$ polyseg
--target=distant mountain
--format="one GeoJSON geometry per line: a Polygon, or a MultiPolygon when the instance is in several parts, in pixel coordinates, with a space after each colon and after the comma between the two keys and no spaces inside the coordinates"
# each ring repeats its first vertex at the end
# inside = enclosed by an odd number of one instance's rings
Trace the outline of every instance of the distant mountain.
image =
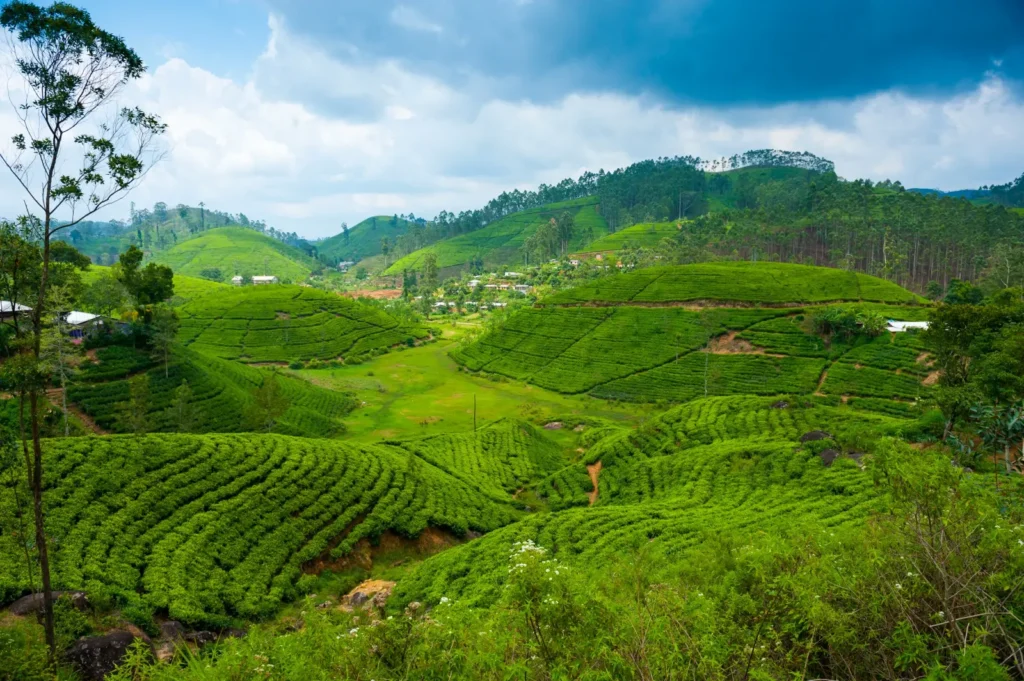
{"type": "Polygon", "coordinates": [[[354,226],[346,229],[336,235],[314,243],[320,258],[325,262],[333,265],[343,261],[357,261],[382,254],[382,240],[387,239],[390,246],[395,245],[399,238],[407,235],[423,227],[426,223],[421,220],[413,221],[396,216],[376,216],[368,218],[354,226]]]}
{"type": "Polygon", "coordinates": [[[933,195],[954,198],[963,198],[969,200],[981,199],[991,196],[991,191],[985,188],[979,189],[965,189],[949,191],[927,188],[909,188],[907,191],[918,193],[924,195],[933,195]]]}
{"type": "Polygon", "coordinates": [[[239,227],[223,227],[210,230],[152,255],[151,260],[170,266],[176,273],[225,281],[234,276],[273,275],[280,279],[298,282],[307,278],[313,269],[318,267],[317,261],[296,248],[251,229],[239,227]]]}

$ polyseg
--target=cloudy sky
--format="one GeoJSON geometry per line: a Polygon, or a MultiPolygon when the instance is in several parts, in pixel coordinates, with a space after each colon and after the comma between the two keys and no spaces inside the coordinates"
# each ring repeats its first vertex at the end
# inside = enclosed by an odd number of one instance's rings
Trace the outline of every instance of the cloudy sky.
{"type": "MultiPolygon", "coordinates": [[[[148,73],[123,98],[160,115],[169,126],[165,157],[130,198],[139,205],[196,203],[256,218],[309,237],[327,236],[370,215],[412,212],[426,217],[479,206],[498,193],[658,156],[693,155],[708,159],[765,147],[811,152],[833,160],[841,177],[901,180],[907,186],[954,189],[1006,182],[1024,171],[1024,2],[1012,0],[913,0],[375,0],[180,0],[170,1],[78,0],[100,26],[122,36],[148,62],[148,73]]],[[[0,178],[0,213],[11,215],[22,203],[13,181],[0,178]]],[[[0,132],[6,140],[12,118],[0,116],[0,132]]],[[[107,215],[127,217],[127,201],[107,215]]]]}

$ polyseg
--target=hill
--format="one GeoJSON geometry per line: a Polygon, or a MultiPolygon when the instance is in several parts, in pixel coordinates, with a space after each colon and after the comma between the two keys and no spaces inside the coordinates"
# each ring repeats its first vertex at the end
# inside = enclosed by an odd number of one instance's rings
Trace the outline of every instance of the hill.
{"type": "Polygon", "coordinates": [[[254,392],[268,381],[277,381],[288,407],[274,426],[275,432],[306,437],[332,437],[346,431],[341,419],[355,408],[355,401],[345,394],[322,389],[304,381],[208,356],[186,348],[174,348],[168,367],[154,360],[150,354],[132,347],[116,345],[97,349],[92,359],[84,362],[68,390],[68,399],[75,410],[85,414],[104,431],[124,433],[128,426],[120,422],[118,416],[119,405],[128,401],[130,396],[129,378],[143,374],[147,377],[148,403],[145,410],[148,431],[175,433],[181,426],[173,405],[176,390],[186,380],[192,392],[191,405],[194,416],[191,432],[237,432],[249,429],[246,418],[254,403],[254,392]]]}
{"type": "Polygon", "coordinates": [[[675,237],[680,229],[679,224],[674,222],[664,222],[660,223],[640,223],[606,235],[586,245],[584,251],[589,252],[614,251],[629,247],[656,247],[662,239],[675,237]]]}
{"type": "Polygon", "coordinates": [[[224,227],[207,231],[193,238],[178,243],[168,250],[156,252],[151,259],[156,262],[170,266],[177,273],[197,277],[212,270],[219,270],[222,281],[228,281],[233,276],[274,275],[283,281],[303,281],[316,266],[315,260],[293,247],[253,230],[240,227],[224,227]]]}
{"type": "Polygon", "coordinates": [[[316,243],[319,257],[333,264],[344,261],[357,261],[382,254],[382,239],[388,239],[391,244],[395,244],[400,236],[408,234],[420,226],[416,223],[396,216],[375,216],[366,219],[345,231],[316,243]]]}
{"type": "Polygon", "coordinates": [[[524,247],[526,240],[536,232],[539,227],[566,211],[574,215],[576,234],[569,247],[574,250],[607,233],[607,225],[600,214],[597,198],[585,198],[552,204],[511,214],[475,231],[449,238],[413,252],[395,261],[385,273],[399,274],[406,270],[420,270],[426,255],[430,253],[436,255],[438,268],[451,268],[465,266],[475,261],[487,266],[521,262],[524,257],[524,247]]]}
{"type": "Polygon", "coordinates": [[[719,263],[646,269],[602,279],[596,283],[562,291],[543,301],[546,306],[524,309],[474,343],[451,352],[453,358],[468,369],[505,376],[564,393],[589,393],[595,397],[640,401],[684,401],[705,395],[811,393],[914,398],[928,390],[922,383],[925,373],[914,336],[845,339],[820,337],[813,329],[811,318],[820,313],[822,303],[878,301],[860,306],[863,312],[909,319],[926,318],[927,308],[892,304],[920,302],[916,296],[887,282],[853,272],[785,264],[719,263]]]}
{"type": "Polygon", "coordinates": [[[428,335],[424,329],[404,325],[381,309],[340,296],[307,287],[273,285],[219,288],[214,292],[196,297],[180,307],[181,324],[178,339],[192,348],[217,357],[253,362],[287,362],[295,360],[352,358],[384,350],[393,345],[410,344],[428,335]]]}
{"type": "MultiPolygon", "coordinates": [[[[510,500],[497,502],[404,449],[388,446],[355,446],[340,442],[268,435],[149,435],[140,437],[72,438],[46,441],[45,459],[50,478],[48,526],[55,539],[52,559],[56,588],[89,588],[91,594],[119,604],[144,626],[151,627],[155,609],[190,625],[225,626],[236,616],[255,618],[271,615],[283,601],[297,597],[302,575],[329,564],[341,569],[348,555],[385,535],[412,539],[428,530],[463,538],[469,531],[486,532],[514,521],[521,513],[510,500]]],[[[10,532],[0,537],[0,594],[16,593],[27,587],[29,580],[10,532]]],[[[14,517],[12,495],[1,495],[0,517],[14,517]]]]}

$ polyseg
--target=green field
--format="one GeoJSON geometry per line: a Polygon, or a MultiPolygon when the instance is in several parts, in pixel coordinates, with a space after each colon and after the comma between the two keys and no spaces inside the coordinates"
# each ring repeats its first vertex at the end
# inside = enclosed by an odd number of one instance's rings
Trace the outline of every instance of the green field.
{"type": "Polygon", "coordinates": [[[277,380],[289,406],[274,428],[276,432],[311,437],[332,437],[346,430],[341,419],[355,407],[354,399],[344,394],[328,391],[292,377],[274,375],[270,372],[205,355],[186,348],[176,348],[167,369],[147,353],[125,346],[116,345],[98,349],[94,359],[83,362],[68,391],[68,399],[76,407],[89,416],[103,429],[114,432],[124,431],[117,417],[118,405],[129,400],[128,378],[145,372],[149,380],[148,431],[173,432],[180,428],[172,405],[175,391],[186,380],[193,394],[191,405],[195,414],[194,432],[233,432],[246,430],[245,416],[254,399],[253,394],[267,380],[277,380]]]}
{"type": "Polygon", "coordinates": [[[294,360],[350,358],[384,350],[395,345],[409,343],[427,336],[427,331],[418,327],[406,327],[385,312],[337,295],[306,287],[278,285],[218,289],[192,299],[180,307],[181,324],[178,339],[192,348],[217,357],[253,362],[286,362],[294,360]]]}
{"type": "Polygon", "coordinates": [[[633,225],[604,236],[586,245],[585,252],[615,251],[628,247],[640,247],[651,248],[657,246],[664,238],[672,238],[679,233],[679,225],[674,222],[665,222],[661,223],[644,223],[633,225]]]}
{"type": "Polygon", "coordinates": [[[414,227],[414,223],[394,216],[375,216],[366,219],[348,229],[348,235],[341,233],[316,243],[320,257],[338,261],[360,261],[381,254],[381,240],[386,237],[393,245],[399,236],[406,234],[414,227]]]}
{"type": "Polygon", "coordinates": [[[550,304],[590,303],[594,304],[631,302],[640,304],[703,301],[772,304],[786,303],[790,304],[857,301],[909,304],[927,302],[920,297],[890,282],[860,273],[830,268],[780,263],[718,262],[679,266],[654,267],[598,280],[594,283],[558,292],[543,302],[550,304]]]}
{"type": "Polygon", "coordinates": [[[253,230],[240,227],[224,227],[207,231],[191,239],[179,243],[167,250],[155,253],[152,258],[156,262],[170,266],[176,274],[198,277],[203,270],[219,269],[227,282],[232,276],[275,275],[280,279],[298,282],[306,279],[315,265],[313,260],[297,249],[253,230]]]}
{"type": "Polygon", "coordinates": [[[364,364],[290,372],[319,386],[353,395],[361,406],[346,419],[348,438],[354,441],[371,442],[382,439],[413,438],[439,434],[456,435],[473,431],[475,398],[477,423],[481,426],[509,418],[527,418],[534,422],[594,418],[627,425],[639,420],[645,410],[635,406],[614,407],[602,401],[583,396],[565,395],[522,382],[505,380],[495,381],[460,370],[448,353],[459,345],[448,337],[437,342],[382,355],[364,364]]]}
{"type": "Polygon", "coordinates": [[[404,270],[419,270],[426,253],[436,254],[438,267],[444,268],[464,265],[476,257],[482,257],[485,265],[497,265],[523,262],[522,248],[526,240],[543,224],[564,211],[574,212],[577,236],[570,245],[571,250],[577,250],[587,242],[585,233],[597,239],[607,233],[607,226],[600,214],[596,198],[585,198],[548,205],[512,214],[494,222],[481,229],[441,241],[409,254],[394,262],[387,270],[386,274],[399,274],[404,270]]]}

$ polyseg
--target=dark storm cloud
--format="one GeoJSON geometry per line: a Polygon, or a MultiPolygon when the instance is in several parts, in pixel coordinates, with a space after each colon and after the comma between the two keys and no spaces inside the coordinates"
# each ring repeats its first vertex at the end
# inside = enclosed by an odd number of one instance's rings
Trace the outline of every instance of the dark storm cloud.
{"type": "Polygon", "coordinates": [[[763,0],[408,0],[391,3],[320,0],[268,0],[273,10],[285,18],[288,26],[349,61],[355,53],[365,59],[393,58],[461,87],[473,76],[486,75],[496,90],[487,95],[545,101],[576,91],[612,90],[632,94],[646,92],[673,101],[719,105],[760,104],[851,97],[894,87],[917,93],[945,93],[973,87],[991,70],[1011,79],[1024,78],[1024,0],[788,0],[782,3],[763,0]]]}

